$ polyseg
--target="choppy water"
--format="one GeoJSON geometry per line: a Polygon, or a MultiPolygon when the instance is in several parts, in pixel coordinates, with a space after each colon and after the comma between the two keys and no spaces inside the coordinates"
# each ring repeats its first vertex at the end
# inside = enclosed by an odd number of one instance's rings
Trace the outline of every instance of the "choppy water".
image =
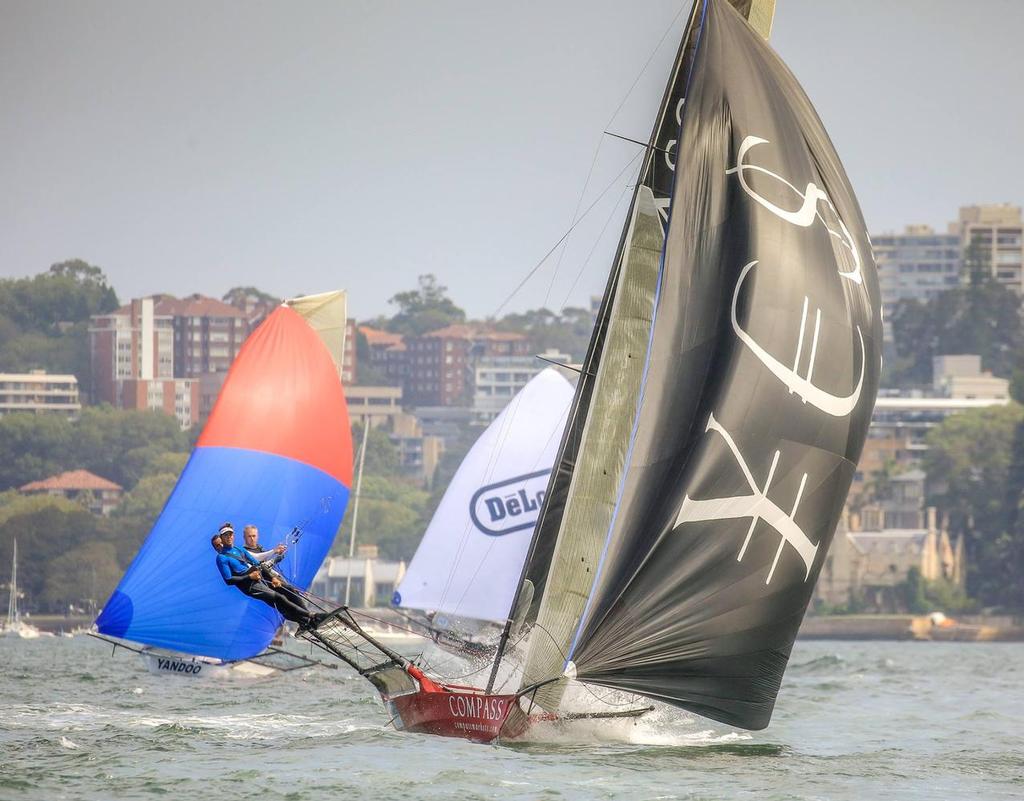
{"type": "Polygon", "coordinates": [[[575,724],[575,728],[538,730],[534,742],[490,746],[394,732],[369,685],[345,670],[296,672],[272,680],[213,683],[149,675],[131,653],[111,658],[109,648],[84,636],[73,639],[0,640],[0,800],[173,798],[188,799],[257,797],[293,801],[340,799],[730,799],[886,799],[1024,799],[1024,644],[798,642],[771,727],[759,734],[739,731],[663,708],[638,724],[575,724]]]}

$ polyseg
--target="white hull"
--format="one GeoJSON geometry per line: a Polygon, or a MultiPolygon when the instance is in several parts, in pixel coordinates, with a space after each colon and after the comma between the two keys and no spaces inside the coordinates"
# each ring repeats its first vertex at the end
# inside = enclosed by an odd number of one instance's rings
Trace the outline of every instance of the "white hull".
{"type": "Polygon", "coordinates": [[[23,622],[19,621],[12,624],[4,625],[0,630],[0,635],[11,637],[17,636],[23,639],[36,639],[44,635],[49,636],[49,633],[45,633],[33,626],[23,622]]]}
{"type": "Polygon", "coordinates": [[[232,663],[224,663],[215,659],[199,656],[180,655],[150,651],[146,650],[139,653],[147,669],[155,675],[168,676],[177,676],[195,679],[209,679],[220,680],[232,678],[264,678],[272,676],[280,672],[275,668],[244,661],[232,663]]]}

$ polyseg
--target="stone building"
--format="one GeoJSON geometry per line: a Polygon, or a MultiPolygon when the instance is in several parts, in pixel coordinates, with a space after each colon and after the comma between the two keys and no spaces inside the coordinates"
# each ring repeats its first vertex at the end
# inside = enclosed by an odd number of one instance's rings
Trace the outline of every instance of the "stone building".
{"type": "Polygon", "coordinates": [[[844,515],[828,553],[815,589],[814,599],[835,606],[845,606],[855,598],[880,611],[893,611],[893,588],[905,582],[912,567],[916,568],[924,579],[931,581],[946,580],[963,587],[965,576],[965,557],[962,537],[952,541],[945,527],[937,525],[935,508],[928,508],[924,527],[863,530],[857,515],[844,515]]]}

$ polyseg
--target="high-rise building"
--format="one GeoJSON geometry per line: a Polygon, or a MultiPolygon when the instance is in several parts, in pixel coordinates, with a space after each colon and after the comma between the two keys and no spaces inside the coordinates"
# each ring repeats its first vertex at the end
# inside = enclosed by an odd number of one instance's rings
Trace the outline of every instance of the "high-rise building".
{"type": "Polygon", "coordinates": [[[514,397],[538,373],[550,366],[550,362],[568,365],[571,361],[571,355],[550,349],[541,354],[542,359],[532,356],[499,356],[483,357],[477,360],[474,366],[473,420],[475,424],[486,425],[495,419],[514,397]]]}
{"type": "Polygon", "coordinates": [[[153,297],[133,300],[113,313],[93,316],[89,327],[94,399],[125,409],[159,409],[177,418],[182,428],[188,428],[199,420],[199,381],[174,376],[174,325],[172,315],[164,313],[157,314],[153,297]]]}
{"type": "Polygon", "coordinates": [[[989,274],[999,282],[1020,295],[1024,295],[1024,224],[1020,207],[1009,204],[991,204],[961,207],[958,222],[950,225],[950,232],[960,235],[965,271],[980,270],[989,274]]]}
{"type": "Polygon", "coordinates": [[[415,406],[451,406],[469,403],[473,388],[472,366],[481,358],[526,356],[529,352],[529,341],[520,333],[490,331],[460,324],[455,324],[417,337],[406,338],[405,376],[403,396],[407,404],[415,406]]]}
{"type": "Polygon", "coordinates": [[[26,411],[36,413],[54,413],[70,418],[77,418],[81,408],[77,378],[69,374],[50,374],[43,370],[33,370],[28,373],[0,373],[0,416],[11,412],[26,411]]]}
{"type": "Polygon", "coordinates": [[[888,233],[872,237],[872,245],[877,265],[882,302],[888,309],[903,300],[929,301],[939,293],[958,286],[961,280],[961,251],[959,235],[955,233],[938,234],[928,225],[910,225],[900,234],[888,233]]]}

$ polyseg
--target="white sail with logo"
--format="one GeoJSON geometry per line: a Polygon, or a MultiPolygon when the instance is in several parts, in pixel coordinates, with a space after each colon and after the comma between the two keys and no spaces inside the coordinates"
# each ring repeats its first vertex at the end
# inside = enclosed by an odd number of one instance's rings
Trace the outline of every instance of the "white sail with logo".
{"type": "Polygon", "coordinates": [[[474,443],[451,482],[430,523],[392,602],[397,606],[440,613],[461,618],[501,622],[507,619],[565,425],[574,387],[552,367],[539,373],[526,385],[474,443]]]}

